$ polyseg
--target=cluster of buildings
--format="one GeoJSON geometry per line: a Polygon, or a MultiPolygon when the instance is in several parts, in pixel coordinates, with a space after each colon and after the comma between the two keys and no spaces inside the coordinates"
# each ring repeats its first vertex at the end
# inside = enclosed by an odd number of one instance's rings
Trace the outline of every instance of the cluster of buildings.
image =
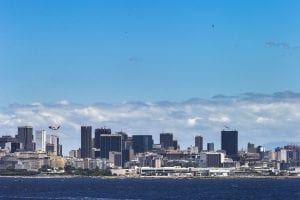
{"type": "Polygon", "coordinates": [[[45,130],[37,130],[35,133],[35,141],[33,135],[33,127],[29,126],[22,126],[18,128],[18,133],[15,137],[9,136],[4,136],[0,137],[0,169],[5,169],[9,168],[18,169],[25,169],[31,171],[37,171],[44,166],[48,166],[54,169],[63,169],[65,164],[62,155],[62,146],[59,142],[59,137],[55,134],[47,134],[45,130]]]}
{"type": "Polygon", "coordinates": [[[35,139],[33,139],[33,128],[29,126],[18,127],[18,133],[15,137],[7,136],[0,137],[0,169],[5,169],[9,167],[17,169],[25,169],[33,171],[37,171],[44,166],[48,166],[54,170],[61,171],[67,166],[77,169],[111,169],[113,174],[129,176],[246,176],[269,175],[296,175],[300,174],[300,151],[299,146],[291,145],[276,148],[275,151],[266,151],[264,147],[248,143],[247,150],[239,150],[238,145],[238,131],[225,129],[221,131],[221,150],[216,150],[213,143],[207,143],[204,150],[203,136],[199,135],[195,136],[194,140],[194,144],[186,149],[180,149],[180,145],[174,137],[172,133],[160,133],[160,142],[155,144],[152,135],[134,135],[130,136],[124,132],[117,132],[113,133],[110,128],[97,128],[93,130],[91,126],[81,126],[81,148],[70,151],[68,156],[62,156],[62,146],[59,142],[59,137],[55,134],[49,134],[44,130],[39,130],[35,131],[35,139]]]}

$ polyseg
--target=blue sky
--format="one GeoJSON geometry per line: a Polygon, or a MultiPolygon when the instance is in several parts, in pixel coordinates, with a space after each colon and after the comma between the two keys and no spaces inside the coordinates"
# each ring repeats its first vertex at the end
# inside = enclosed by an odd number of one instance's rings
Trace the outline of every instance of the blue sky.
{"type": "Polygon", "coordinates": [[[12,103],[53,102],[64,100],[85,104],[97,102],[150,101],[168,100],[180,101],[193,97],[207,98],[217,94],[235,95],[246,92],[269,93],[288,90],[296,92],[300,91],[299,73],[300,45],[300,1],[173,1],[129,1],[17,1],[9,0],[0,2],[0,105],[4,106],[12,103]]]}

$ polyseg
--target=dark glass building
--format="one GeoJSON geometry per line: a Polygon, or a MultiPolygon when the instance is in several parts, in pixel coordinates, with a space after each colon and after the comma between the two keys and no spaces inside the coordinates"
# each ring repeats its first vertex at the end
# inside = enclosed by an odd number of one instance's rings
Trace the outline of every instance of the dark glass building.
{"type": "Polygon", "coordinates": [[[198,147],[198,152],[204,151],[203,150],[203,137],[201,136],[195,136],[195,146],[198,147]]]}
{"type": "Polygon", "coordinates": [[[238,152],[238,131],[234,130],[235,131],[230,131],[225,130],[221,131],[221,149],[226,151],[226,154],[230,156],[230,157],[234,157],[237,156],[238,152]]]}
{"type": "Polygon", "coordinates": [[[92,156],[92,127],[90,126],[81,126],[81,158],[91,158],[92,156]]]}
{"type": "Polygon", "coordinates": [[[132,138],[132,146],[135,154],[137,153],[141,153],[145,152],[150,151],[152,150],[153,142],[152,135],[133,135],[132,138]]]}
{"type": "Polygon", "coordinates": [[[105,134],[100,136],[100,143],[101,141],[100,148],[100,157],[103,158],[109,159],[109,152],[112,151],[118,152],[122,152],[122,136],[117,134],[105,134]]]}
{"type": "Polygon", "coordinates": [[[167,149],[170,147],[173,147],[173,134],[171,133],[161,133],[160,136],[160,143],[162,148],[167,149]]]}
{"type": "Polygon", "coordinates": [[[95,133],[94,146],[96,149],[100,149],[100,142],[101,144],[100,140],[100,136],[104,134],[111,134],[111,129],[105,128],[97,128],[96,130],[95,128],[95,133]]]}
{"type": "Polygon", "coordinates": [[[101,142],[100,140],[100,136],[103,135],[111,134],[111,129],[105,128],[99,128],[95,129],[94,147],[95,148],[96,148],[95,154],[95,158],[100,158],[100,146],[101,142]]]}
{"type": "Polygon", "coordinates": [[[207,143],[207,151],[214,151],[214,143],[207,143]]]}
{"type": "Polygon", "coordinates": [[[18,133],[16,137],[18,141],[18,142],[22,143],[23,147],[23,150],[28,151],[34,151],[33,138],[33,127],[29,126],[21,126],[23,127],[18,127],[18,133]]]}

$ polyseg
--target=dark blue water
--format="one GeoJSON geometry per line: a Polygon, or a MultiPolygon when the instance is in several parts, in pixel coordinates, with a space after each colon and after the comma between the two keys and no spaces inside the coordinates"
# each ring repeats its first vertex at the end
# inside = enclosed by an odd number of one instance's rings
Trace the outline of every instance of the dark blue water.
{"type": "Polygon", "coordinates": [[[0,199],[214,199],[218,200],[244,199],[289,199],[300,199],[300,179],[110,179],[88,178],[0,178],[0,199]]]}

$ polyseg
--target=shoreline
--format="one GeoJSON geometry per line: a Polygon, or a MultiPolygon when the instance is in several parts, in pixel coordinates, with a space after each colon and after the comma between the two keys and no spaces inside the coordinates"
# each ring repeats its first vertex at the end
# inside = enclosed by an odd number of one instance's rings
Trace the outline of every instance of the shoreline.
{"type": "Polygon", "coordinates": [[[101,179],[300,179],[300,176],[218,176],[203,176],[191,177],[161,176],[136,176],[132,177],[126,176],[84,176],[64,175],[39,175],[37,176],[0,176],[0,180],[2,178],[14,178],[25,179],[29,178],[34,179],[34,178],[39,179],[49,179],[53,178],[58,179],[72,179],[80,178],[101,179]]]}

